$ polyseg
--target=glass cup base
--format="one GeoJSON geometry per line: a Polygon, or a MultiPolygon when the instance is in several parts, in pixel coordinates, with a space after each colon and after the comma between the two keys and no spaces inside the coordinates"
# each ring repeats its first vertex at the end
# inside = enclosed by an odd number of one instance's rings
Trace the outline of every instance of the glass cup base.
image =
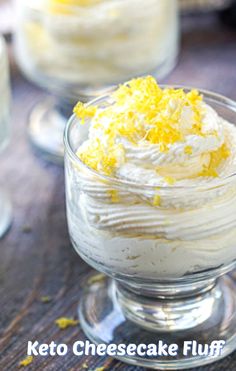
{"type": "Polygon", "coordinates": [[[2,190],[0,190],[0,238],[2,238],[9,229],[11,225],[12,219],[12,208],[11,203],[6,193],[2,190]]]}
{"type": "Polygon", "coordinates": [[[203,290],[191,297],[172,299],[145,297],[130,291],[123,284],[119,284],[101,274],[89,278],[79,306],[79,313],[81,325],[88,338],[95,344],[137,344],[158,344],[158,340],[168,345],[178,344],[177,356],[165,355],[148,356],[144,355],[117,355],[113,357],[127,363],[160,370],[171,370],[191,368],[216,362],[230,354],[236,347],[236,285],[232,279],[226,275],[220,278],[214,285],[210,285],[208,290],[203,290]],[[195,344],[184,354],[187,341],[195,341],[197,352],[199,344],[210,346],[213,342],[219,340],[225,341],[223,349],[217,355],[205,354],[201,355],[194,353],[195,344]]]}
{"type": "Polygon", "coordinates": [[[65,102],[58,101],[55,99],[50,97],[36,104],[30,114],[29,119],[28,132],[30,140],[36,150],[44,159],[57,164],[63,164],[64,156],[64,150],[63,135],[66,123],[72,111],[73,106],[65,102]]]}

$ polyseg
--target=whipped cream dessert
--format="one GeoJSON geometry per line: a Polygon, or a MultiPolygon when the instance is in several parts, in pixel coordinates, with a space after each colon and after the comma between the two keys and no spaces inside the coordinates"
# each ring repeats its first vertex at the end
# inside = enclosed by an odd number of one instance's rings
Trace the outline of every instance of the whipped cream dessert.
{"type": "Polygon", "coordinates": [[[78,147],[76,153],[81,162],[73,161],[67,165],[67,187],[69,227],[73,242],[83,258],[105,266],[108,271],[145,278],[173,278],[224,266],[236,258],[235,244],[236,238],[236,181],[231,175],[236,172],[236,127],[218,114],[203,98],[197,90],[186,91],[182,89],[160,88],[152,76],[132,80],[121,86],[109,96],[94,105],[77,104],[74,111],[78,121],[78,147]]]}
{"type": "Polygon", "coordinates": [[[160,76],[172,68],[177,54],[178,27],[177,6],[177,0],[124,0],[19,0],[16,1],[18,17],[15,48],[20,64],[27,74],[36,79],[41,79],[45,84],[49,84],[50,80],[55,80],[54,84],[66,83],[74,86],[79,85],[86,88],[96,88],[124,81],[134,76],[157,70],[160,76]]]}
{"type": "Polygon", "coordinates": [[[8,123],[9,119],[10,101],[9,75],[8,67],[7,54],[5,43],[0,35],[0,152],[4,148],[8,141],[9,137],[9,127],[8,123]]]}

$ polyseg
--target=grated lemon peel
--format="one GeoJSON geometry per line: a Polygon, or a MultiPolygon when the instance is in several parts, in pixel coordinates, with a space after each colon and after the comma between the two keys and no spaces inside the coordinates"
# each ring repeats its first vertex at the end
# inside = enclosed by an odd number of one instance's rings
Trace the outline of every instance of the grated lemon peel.
{"type": "MultiPolygon", "coordinates": [[[[96,135],[89,139],[88,144],[77,152],[77,156],[88,166],[97,171],[105,174],[111,176],[115,174],[116,169],[126,162],[126,154],[123,146],[120,142],[121,138],[137,146],[141,142],[157,145],[160,152],[168,152],[171,145],[177,142],[184,142],[187,135],[191,135],[206,136],[201,128],[205,110],[202,104],[203,98],[196,89],[186,92],[182,89],[167,88],[161,89],[154,78],[150,76],[145,77],[134,79],[124,84],[119,86],[117,90],[110,95],[114,103],[100,110],[95,106],[87,106],[80,102],[76,106],[74,111],[78,119],[83,123],[87,119],[93,119],[93,129],[99,129],[100,137],[96,135]],[[184,127],[182,118],[186,107],[191,113],[191,124],[184,127]]],[[[216,154],[211,153],[211,161],[208,167],[202,171],[201,176],[217,175],[216,169],[222,160],[226,158],[227,149],[216,154]]],[[[192,146],[185,146],[184,153],[191,156],[193,152],[192,146]]]]}
{"type": "Polygon", "coordinates": [[[74,108],[73,111],[76,115],[78,117],[81,119],[81,123],[84,123],[86,119],[92,118],[95,115],[96,111],[96,107],[94,106],[85,106],[82,102],[78,102],[74,108]]]}
{"type": "Polygon", "coordinates": [[[164,177],[164,181],[168,184],[170,185],[174,185],[176,181],[173,177],[171,177],[167,176],[169,177],[164,177]]]}
{"type": "Polygon", "coordinates": [[[109,190],[108,193],[109,197],[110,197],[112,202],[114,203],[118,203],[120,201],[119,194],[118,190],[109,190]]]}
{"type": "Polygon", "coordinates": [[[61,317],[55,320],[55,324],[61,329],[65,329],[71,326],[75,326],[79,324],[79,321],[71,318],[63,317],[61,317]]]}
{"type": "Polygon", "coordinates": [[[230,151],[227,147],[225,143],[220,147],[220,148],[215,151],[212,151],[210,154],[210,161],[208,167],[204,166],[202,171],[198,174],[198,176],[211,177],[218,177],[218,174],[217,169],[223,160],[226,160],[230,155],[230,151]]]}
{"type": "Polygon", "coordinates": [[[49,12],[54,14],[61,15],[69,15],[74,14],[75,8],[78,7],[91,7],[96,5],[97,4],[101,3],[101,0],[49,0],[48,3],[48,8],[49,12]]]}
{"type": "Polygon", "coordinates": [[[191,146],[186,146],[184,149],[184,153],[187,154],[191,155],[193,152],[193,150],[191,146]]]}
{"type": "Polygon", "coordinates": [[[52,297],[48,295],[49,296],[42,296],[40,297],[40,301],[43,303],[48,303],[52,301],[52,297]]]}
{"type": "Polygon", "coordinates": [[[153,206],[157,206],[156,207],[160,206],[161,203],[161,199],[160,195],[156,194],[153,199],[153,206]]]}
{"type": "Polygon", "coordinates": [[[29,365],[33,362],[33,356],[28,356],[26,357],[22,360],[19,362],[19,367],[25,367],[29,365]]]}

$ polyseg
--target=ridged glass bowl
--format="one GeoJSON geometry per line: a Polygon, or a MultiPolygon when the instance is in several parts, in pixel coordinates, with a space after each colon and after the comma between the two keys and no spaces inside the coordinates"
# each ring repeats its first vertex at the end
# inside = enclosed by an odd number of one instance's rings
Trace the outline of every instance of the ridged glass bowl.
{"type": "MultiPolygon", "coordinates": [[[[72,116],[67,125],[65,132],[65,162],[67,215],[70,237],[74,248],[83,259],[102,274],[91,278],[86,282],[84,294],[80,301],[79,313],[82,327],[89,338],[97,344],[153,344],[160,340],[168,344],[177,344],[179,350],[177,356],[119,355],[115,357],[129,363],[159,369],[184,369],[215,362],[235,350],[236,344],[236,284],[227,274],[236,267],[236,174],[223,179],[218,179],[215,184],[184,187],[158,187],[158,192],[163,204],[155,210],[152,201],[157,191],[156,187],[104,176],[84,165],[76,155],[79,146],[88,136],[89,122],[81,126],[76,116],[72,116]],[[217,356],[209,352],[196,354],[192,353],[183,354],[184,341],[195,341],[203,346],[210,345],[215,341],[222,341],[223,347],[217,356]]],[[[236,124],[236,103],[222,96],[206,91],[200,91],[205,102],[209,104],[225,119],[236,124]]],[[[90,103],[101,107],[109,102],[106,96],[90,103]]]]}

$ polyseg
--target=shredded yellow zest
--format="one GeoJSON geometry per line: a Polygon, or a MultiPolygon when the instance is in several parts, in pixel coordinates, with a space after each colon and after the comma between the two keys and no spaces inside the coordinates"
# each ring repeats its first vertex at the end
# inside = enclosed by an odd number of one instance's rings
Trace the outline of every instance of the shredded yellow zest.
{"type": "Polygon", "coordinates": [[[169,183],[167,184],[171,185],[175,184],[176,180],[174,178],[170,177],[165,177],[164,179],[166,183],[169,183]]]}
{"type": "Polygon", "coordinates": [[[49,0],[48,6],[48,10],[52,13],[62,15],[68,15],[73,14],[76,7],[90,7],[95,5],[101,2],[101,0],[49,0]]]}
{"type": "Polygon", "coordinates": [[[110,198],[111,196],[111,201],[114,203],[118,203],[120,201],[119,194],[117,190],[110,190],[109,193],[110,198]]]}
{"type": "Polygon", "coordinates": [[[84,163],[95,170],[103,173],[108,175],[113,173],[114,168],[118,166],[121,161],[118,160],[124,158],[124,150],[122,144],[113,144],[110,148],[104,145],[99,138],[95,138],[90,141],[86,151],[78,151],[77,155],[84,163]]]}
{"type": "Polygon", "coordinates": [[[42,296],[40,299],[42,303],[48,303],[53,299],[49,296],[42,296]]]}
{"type": "Polygon", "coordinates": [[[78,117],[81,119],[81,123],[84,123],[85,120],[91,118],[95,115],[96,111],[96,107],[94,106],[85,106],[83,103],[79,102],[78,102],[76,106],[75,106],[73,111],[76,115],[78,117]]]}
{"type": "Polygon", "coordinates": [[[96,283],[100,283],[100,282],[104,281],[105,278],[103,274],[99,273],[101,274],[97,274],[90,277],[87,282],[90,285],[92,285],[96,283]]]}
{"type": "Polygon", "coordinates": [[[218,177],[218,174],[217,169],[223,160],[227,159],[228,158],[230,154],[230,150],[227,148],[226,144],[223,144],[220,148],[215,151],[212,151],[210,154],[210,162],[207,168],[205,166],[201,173],[197,174],[200,176],[213,177],[218,177]]]}
{"type": "Polygon", "coordinates": [[[190,156],[193,152],[193,150],[191,146],[186,146],[184,150],[185,154],[190,154],[190,156]]]}
{"type": "Polygon", "coordinates": [[[160,206],[161,199],[160,195],[155,195],[153,201],[153,206],[160,206]]]}
{"type": "Polygon", "coordinates": [[[74,326],[78,325],[79,321],[74,319],[65,317],[60,317],[62,318],[58,318],[55,322],[60,329],[66,329],[67,327],[74,326]]]}
{"type": "Polygon", "coordinates": [[[90,6],[95,4],[101,2],[101,0],[50,0],[52,3],[65,5],[68,6],[90,6]]]}
{"type": "Polygon", "coordinates": [[[27,356],[27,357],[20,361],[19,363],[19,367],[25,367],[31,364],[33,360],[33,356],[27,356]]]}
{"type": "MultiPolygon", "coordinates": [[[[123,146],[120,142],[121,138],[130,142],[134,145],[139,145],[139,143],[144,143],[156,145],[158,150],[162,152],[168,152],[171,145],[177,142],[185,142],[186,135],[192,135],[205,136],[202,130],[202,123],[205,111],[202,102],[202,97],[196,89],[186,93],[183,89],[173,89],[171,88],[161,89],[153,77],[149,76],[141,78],[134,79],[120,86],[112,95],[113,103],[103,108],[85,105],[79,102],[74,109],[76,115],[82,123],[87,119],[93,119],[93,128],[99,132],[100,136],[94,135],[88,142],[86,147],[84,147],[77,152],[78,157],[88,166],[101,173],[111,176],[115,174],[116,169],[126,162],[126,154],[123,146]],[[190,113],[191,117],[188,121],[187,125],[183,125],[183,117],[186,112],[186,108],[190,113]]],[[[191,146],[186,145],[183,153],[191,155],[193,151],[191,146]]],[[[217,162],[212,160],[211,168],[217,162]]],[[[208,172],[215,173],[210,168],[208,172]]]]}
{"type": "Polygon", "coordinates": [[[105,371],[105,367],[103,366],[101,367],[99,367],[94,370],[96,371],[105,371]]]}

